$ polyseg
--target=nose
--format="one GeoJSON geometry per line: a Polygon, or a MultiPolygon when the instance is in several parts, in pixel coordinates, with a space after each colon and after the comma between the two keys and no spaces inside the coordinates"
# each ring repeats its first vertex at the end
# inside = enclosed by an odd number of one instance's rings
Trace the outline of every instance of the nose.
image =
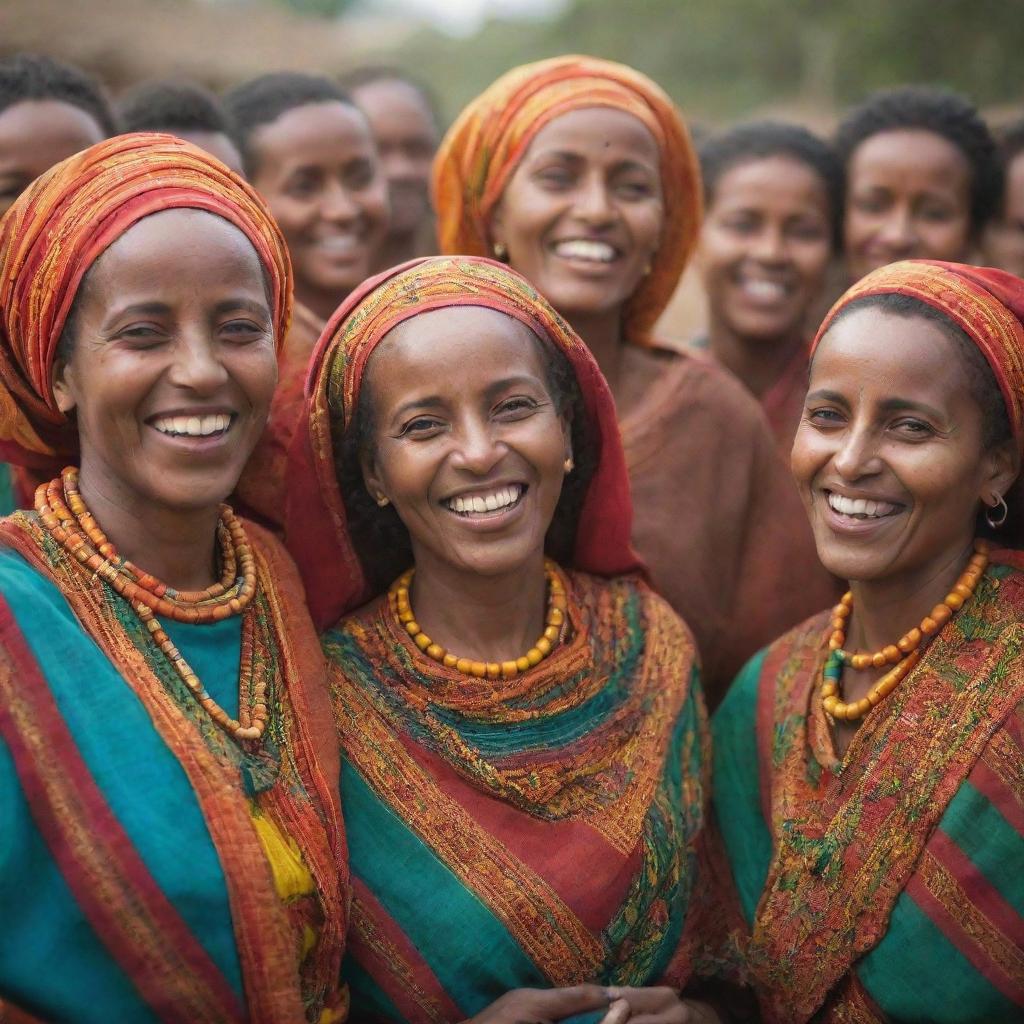
{"type": "Polygon", "coordinates": [[[229,375],[219,355],[216,343],[209,330],[200,328],[186,333],[173,350],[173,360],[168,377],[174,385],[201,395],[212,395],[227,382],[229,375]]]}
{"type": "Polygon", "coordinates": [[[839,446],[832,459],[832,464],[836,471],[844,480],[853,482],[875,474],[880,470],[880,457],[877,450],[877,440],[873,432],[866,426],[853,425],[840,436],[839,446]]]}
{"type": "Polygon", "coordinates": [[[457,444],[451,458],[453,466],[479,476],[484,476],[493,470],[506,453],[507,447],[492,432],[486,421],[474,418],[465,421],[460,425],[456,435],[457,444]]]}
{"type": "Polygon", "coordinates": [[[892,252],[898,255],[904,255],[913,251],[917,242],[917,233],[914,226],[913,216],[909,208],[905,206],[900,206],[891,210],[881,226],[878,237],[892,252]]]}
{"type": "Polygon", "coordinates": [[[765,225],[757,234],[753,241],[752,254],[756,259],[766,263],[778,263],[785,262],[787,256],[785,239],[781,227],[776,225],[765,225]]]}
{"type": "Polygon", "coordinates": [[[605,225],[615,218],[616,212],[607,183],[599,175],[592,175],[581,182],[577,190],[573,207],[574,213],[582,220],[593,225],[605,225]]]}
{"type": "Polygon", "coordinates": [[[321,214],[324,219],[337,223],[348,223],[355,220],[359,216],[360,210],[359,204],[355,202],[349,190],[339,182],[334,182],[325,190],[321,205],[321,214]]]}

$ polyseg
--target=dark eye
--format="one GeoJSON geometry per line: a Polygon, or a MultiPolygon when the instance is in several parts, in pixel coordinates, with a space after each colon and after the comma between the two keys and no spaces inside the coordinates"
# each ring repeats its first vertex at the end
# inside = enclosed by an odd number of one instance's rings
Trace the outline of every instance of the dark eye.
{"type": "Polygon", "coordinates": [[[739,235],[751,235],[755,234],[759,227],[759,222],[756,218],[749,216],[739,216],[726,219],[722,225],[728,230],[739,235]]]}
{"type": "Polygon", "coordinates": [[[538,403],[533,399],[527,396],[516,396],[500,403],[496,409],[496,413],[506,419],[519,419],[538,408],[538,403]]]}
{"type": "Polygon", "coordinates": [[[829,427],[841,425],[844,420],[844,415],[834,408],[824,407],[807,410],[806,415],[809,421],[821,427],[829,427]]]}
{"type": "Polygon", "coordinates": [[[320,186],[318,180],[315,176],[308,174],[301,174],[290,179],[283,190],[286,194],[295,198],[307,198],[315,194],[320,186]]]}
{"type": "Polygon", "coordinates": [[[935,432],[931,426],[927,423],[918,419],[912,418],[905,418],[894,424],[894,428],[898,430],[902,433],[914,439],[923,439],[932,436],[935,432]]]}
{"type": "Polygon", "coordinates": [[[360,160],[346,167],[343,176],[346,186],[353,189],[360,190],[369,186],[375,180],[375,167],[370,161],[360,160]]]}
{"type": "Polygon", "coordinates": [[[824,226],[814,222],[808,221],[794,223],[789,230],[791,237],[799,241],[818,241],[826,237],[826,230],[824,226]]]}
{"type": "Polygon", "coordinates": [[[851,204],[854,208],[861,212],[874,214],[883,212],[890,205],[888,200],[884,197],[876,195],[870,195],[866,196],[857,196],[853,197],[851,204]]]}
{"type": "Polygon", "coordinates": [[[419,438],[431,436],[443,427],[441,421],[433,417],[419,416],[407,422],[401,429],[399,436],[419,438]]]}
{"type": "Polygon", "coordinates": [[[644,199],[653,195],[654,190],[649,182],[637,180],[619,182],[615,187],[616,193],[627,199],[644,199]]]}
{"type": "Polygon", "coordinates": [[[233,341],[240,342],[246,342],[266,335],[267,327],[246,319],[231,320],[221,326],[221,331],[233,341]]]}
{"type": "Polygon", "coordinates": [[[164,332],[156,326],[143,324],[133,324],[122,329],[114,336],[119,340],[124,340],[139,348],[145,348],[150,347],[164,340],[164,332]]]}
{"type": "Polygon", "coordinates": [[[940,204],[930,204],[921,208],[920,215],[923,219],[931,223],[944,223],[953,219],[955,215],[955,211],[950,207],[940,204]]]}
{"type": "Polygon", "coordinates": [[[542,187],[555,190],[571,187],[574,179],[569,170],[565,168],[554,167],[541,170],[535,175],[535,179],[542,187]]]}

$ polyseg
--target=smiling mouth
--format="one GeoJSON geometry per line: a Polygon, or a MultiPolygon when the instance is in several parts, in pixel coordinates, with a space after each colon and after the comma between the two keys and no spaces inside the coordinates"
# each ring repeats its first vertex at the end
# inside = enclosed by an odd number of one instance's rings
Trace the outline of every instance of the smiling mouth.
{"type": "Polygon", "coordinates": [[[901,504],[862,498],[854,499],[831,492],[826,492],[826,498],[830,508],[840,515],[859,520],[879,520],[891,517],[902,511],[905,506],[901,504]]]}
{"type": "Polygon", "coordinates": [[[448,510],[463,518],[470,519],[480,519],[503,514],[519,505],[528,488],[523,484],[514,484],[497,488],[491,492],[468,495],[458,495],[445,500],[443,504],[448,510]]]}
{"type": "Polygon", "coordinates": [[[237,416],[233,414],[219,414],[159,416],[150,421],[150,426],[166,436],[175,437],[210,438],[226,435],[231,428],[237,416]]]}
{"type": "Polygon", "coordinates": [[[590,239],[571,239],[554,243],[552,247],[553,252],[560,257],[581,262],[600,264],[610,264],[619,258],[621,254],[617,248],[606,242],[590,239]]]}
{"type": "Polygon", "coordinates": [[[749,297],[759,302],[777,303],[788,298],[790,293],[790,287],[780,282],[763,279],[742,279],[738,282],[742,291],[749,297]]]}

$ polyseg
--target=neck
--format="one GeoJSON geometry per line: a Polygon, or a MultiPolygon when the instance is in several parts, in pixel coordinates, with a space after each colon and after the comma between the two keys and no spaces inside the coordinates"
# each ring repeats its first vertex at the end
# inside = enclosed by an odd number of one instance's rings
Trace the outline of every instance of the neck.
{"type": "Polygon", "coordinates": [[[621,310],[613,313],[590,316],[574,314],[571,318],[571,325],[592,353],[608,383],[614,397],[618,400],[621,381],[621,365],[623,338],[621,310]]]}
{"type": "Polygon", "coordinates": [[[894,642],[902,635],[919,624],[935,605],[941,603],[963,571],[973,551],[973,540],[969,539],[918,573],[889,580],[851,582],[850,588],[853,595],[853,607],[847,637],[846,649],[874,651],[894,642]]]}
{"type": "Polygon", "coordinates": [[[780,378],[798,350],[805,342],[799,331],[777,338],[765,339],[754,339],[740,335],[726,327],[721,321],[713,318],[709,330],[709,348],[717,360],[743,382],[756,397],[761,398],[780,378]]]}
{"type": "Polygon", "coordinates": [[[546,612],[546,583],[542,550],[538,551],[526,564],[509,573],[497,576],[485,576],[452,567],[418,551],[410,597],[416,620],[427,635],[454,655],[480,661],[497,662],[522,657],[543,632],[546,612]]]}
{"type": "Polygon", "coordinates": [[[333,314],[350,293],[351,289],[347,289],[339,292],[326,292],[316,289],[301,287],[296,283],[295,294],[296,300],[317,316],[321,321],[326,322],[333,314]]]}
{"type": "Polygon", "coordinates": [[[87,507],[119,554],[169,586],[179,590],[202,590],[218,579],[216,529],[219,516],[219,506],[197,510],[175,510],[145,502],[102,475],[91,471],[84,455],[79,480],[80,493],[87,507]]]}

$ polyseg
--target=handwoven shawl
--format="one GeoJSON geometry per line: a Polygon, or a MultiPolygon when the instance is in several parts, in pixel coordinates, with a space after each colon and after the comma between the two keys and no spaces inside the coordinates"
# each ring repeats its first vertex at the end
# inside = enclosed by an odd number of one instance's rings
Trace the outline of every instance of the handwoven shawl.
{"type": "Polygon", "coordinates": [[[665,214],[660,246],[651,263],[651,270],[628,301],[624,313],[625,338],[635,344],[651,344],[650,332],[666,307],[697,241],[702,208],[699,166],[686,127],[670,98],[648,77],[624,65],[585,56],[565,56],[520,66],[506,73],[466,107],[446,134],[434,160],[433,193],[440,249],[449,254],[492,255],[488,222],[511,176],[541,128],[560,115],[582,108],[609,107],[635,115],[651,132],[660,149],[662,188],[665,214]]]}
{"type": "Polygon", "coordinates": [[[347,515],[336,474],[332,419],[352,420],[366,363],[378,343],[399,323],[429,310],[455,306],[479,306],[501,311],[529,327],[541,341],[555,345],[569,361],[579,383],[597,461],[576,529],[574,565],[582,570],[611,577],[641,568],[628,542],[632,519],[625,463],[611,395],[592,355],[571,328],[520,275],[500,263],[477,257],[434,257],[411,261],[367,281],[349,297],[329,321],[314,352],[310,366],[304,416],[292,446],[287,491],[286,542],[301,572],[315,624],[322,629],[335,625],[341,616],[372,598],[363,558],[373,554],[355,552],[347,526],[347,515]]]}
{"type": "Polygon", "coordinates": [[[51,375],[57,347],[83,277],[103,251],[143,217],[168,209],[204,209],[232,223],[250,239],[266,272],[271,290],[276,344],[283,345],[290,318],[292,288],[290,263],[282,236],[262,199],[249,185],[202,149],[171,136],[143,133],[119,136],[95,145],[59,163],[37,179],[6,212],[0,223],[0,459],[54,475],[78,455],[77,430],[58,408],[52,391],[51,375]]]}
{"type": "Polygon", "coordinates": [[[20,1019],[4,1001],[47,1019],[86,1021],[132,1020],[187,1024],[338,1022],[346,1004],[338,976],[347,925],[348,877],[337,792],[338,752],[323,683],[323,662],[293,567],[278,543],[251,524],[246,530],[256,561],[258,590],[242,617],[208,625],[165,624],[217,700],[232,708],[246,663],[267,680],[271,722],[259,749],[244,749],[213,724],[156,646],[128,602],[108,587],[96,585],[41,526],[35,513],[17,513],[0,524],[0,784],[4,797],[4,839],[0,846],[0,902],[4,907],[4,952],[0,957],[0,1018],[20,1019]],[[273,854],[264,837],[268,830],[279,837],[273,854]]]}
{"type": "Polygon", "coordinates": [[[817,692],[827,648],[828,614],[818,616],[788,633],[750,663],[715,716],[715,808],[752,936],[748,960],[766,1019],[777,1023],[924,1020],[945,1024],[1017,1019],[1024,1008],[1024,700],[1024,559],[1018,551],[997,550],[972,600],[941,630],[903,684],[867,716],[842,759],[837,758],[817,692]]]}

